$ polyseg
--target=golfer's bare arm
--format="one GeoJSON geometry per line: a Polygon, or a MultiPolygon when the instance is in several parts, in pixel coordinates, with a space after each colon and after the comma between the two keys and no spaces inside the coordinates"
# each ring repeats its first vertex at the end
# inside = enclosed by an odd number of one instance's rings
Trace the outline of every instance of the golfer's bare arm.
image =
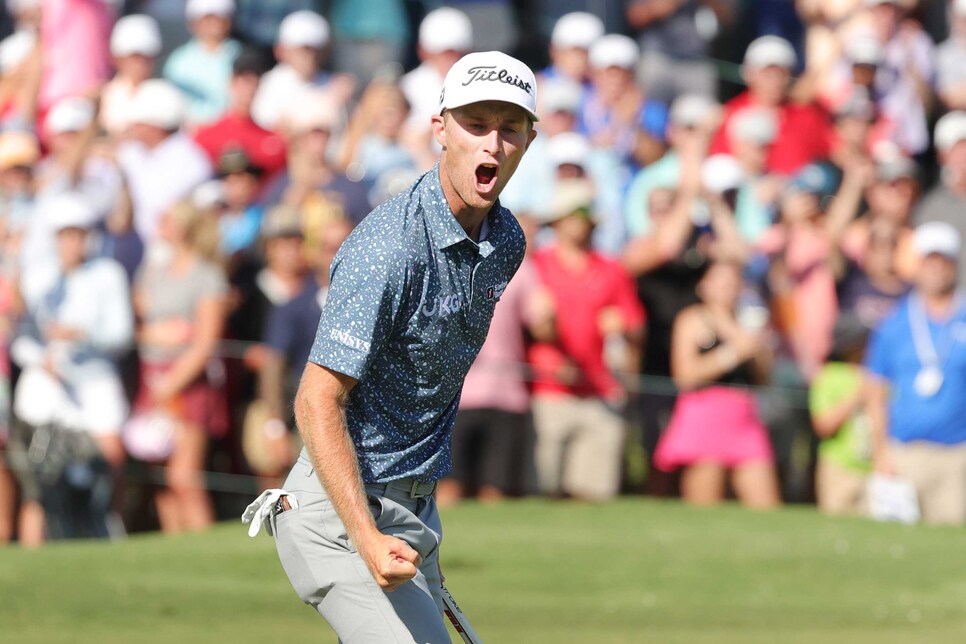
{"type": "Polygon", "coordinates": [[[420,555],[403,541],[379,532],[371,515],[359,468],[357,455],[346,425],[346,401],[357,380],[313,363],[307,363],[295,401],[295,412],[298,428],[315,470],[335,509],[345,526],[349,537],[381,587],[391,591],[415,575],[420,555]]]}

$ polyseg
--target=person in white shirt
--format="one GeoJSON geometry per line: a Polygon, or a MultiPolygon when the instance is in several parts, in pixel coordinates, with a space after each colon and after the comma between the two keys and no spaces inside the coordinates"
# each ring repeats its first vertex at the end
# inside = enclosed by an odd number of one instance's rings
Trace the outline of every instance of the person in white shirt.
{"type": "Polygon", "coordinates": [[[252,106],[252,115],[257,124],[268,130],[278,130],[295,114],[306,97],[322,92],[336,108],[343,111],[346,103],[354,93],[355,83],[351,76],[344,74],[329,74],[322,69],[323,54],[330,42],[330,28],[327,20],[313,11],[303,10],[288,15],[281,22],[274,50],[275,57],[280,63],[263,76],[252,106]]]}
{"type": "Polygon", "coordinates": [[[140,86],[154,75],[157,58],[162,51],[162,40],[160,30],[156,21],[148,15],[129,15],[118,20],[113,29],[110,41],[110,51],[116,74],[102,89],[100,104],[100,123],[110,136],[121,136],[130,123],[128,111],[132,101],[140,86]]]}
{"type": "Polygon", "coordinates": [[[157,236],[158,223],[162,213],[171,205],[191,194],[194,189],[212,176],[213,171],[208,156],[192,138],[181,130],[184,114],[184,101],[176,89],[166,81],[152,80],[143,83],[131,105],[131,127],[129,131],[130,140],[118,145],[115,156],[127,182],[133,213],[133,227],[144,246],[149,249],[157,236]]]}
{"type": "MultiPolygon", "coordinates": [[[[20,289],[25,311],[25,319],[11,345],[11,358],[22,370],[14,393],[13,408],[17,418],[29,429],[53,424],[63,430],[89,433],[107,461],[115,470],[123,464],[124,451],[120,438],[120,429],[128,414],[128,404],[115,361],[116,357],[133,343],[134,323],[130,291],[123,268],[110,258],[88,258],[88,235],[98,216],[79,194],[63,194],[51,200],[51,224],[56,233],[57,261],[33,267],[22,275],[20,289]]],[[[22,533],[33,546],[43,540],[44,513],[40,508],[36,485],[27,485],[22,481],[25,508],[21,516],[22,533]]]]}
{"type": "Polygon", "coordinates": [[[423,170],[430,168],[439,154],[439,148],[432,138],[430,125],[432,116],[438,112],[438,106],[445,76],[454,63],[473,48],[473,26],[466,14],[454,8],[442,7],[427,14],[420,25],[417,50],[421,64],[401,78],[400,86],[410,107],[410,113],[405,125],[403,139],[413,156],[421,165],[423,170]]]}

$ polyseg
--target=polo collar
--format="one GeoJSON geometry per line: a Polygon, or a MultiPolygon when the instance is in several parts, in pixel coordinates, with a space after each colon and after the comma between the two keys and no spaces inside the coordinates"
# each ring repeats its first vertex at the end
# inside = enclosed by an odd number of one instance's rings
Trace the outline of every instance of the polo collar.
{"type": "Polygon", "coordinates": [[[485,258],[498,246],[502,226],[503,209],[498,199],[484,220],[479,243],[473,241],[466,233],[452,212],[442,190],[439,173],[439,162],[428,172],[425,197],[423,203],[427,228],[436,247],[443,249],[468,241],[485,258]]]}

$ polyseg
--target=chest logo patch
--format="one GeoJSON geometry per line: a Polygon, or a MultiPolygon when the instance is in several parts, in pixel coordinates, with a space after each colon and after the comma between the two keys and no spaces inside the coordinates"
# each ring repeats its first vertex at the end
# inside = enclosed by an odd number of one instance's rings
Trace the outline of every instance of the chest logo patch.
{"type": "Polygon", "coordinates": [[[492,286],[488,287],[485,292],[485,299],[489,301],[489,300],[498,299],[502,296],[509,282],[503,282],[492,286]]]}
{"type": "Polygon", "coordinates": [[[446,317],[461,310],[463,304],[461,296],[457,293],[452,295],[441,295],[430,301],[424,303],[422,307],[422,313],[428,317],[446,317]]]}

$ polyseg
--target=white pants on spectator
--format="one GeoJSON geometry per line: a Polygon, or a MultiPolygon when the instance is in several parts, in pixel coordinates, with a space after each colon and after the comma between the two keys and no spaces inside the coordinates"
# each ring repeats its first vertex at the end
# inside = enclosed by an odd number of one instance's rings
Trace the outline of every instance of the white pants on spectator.
{"type": "Polygon", "coordinates": [[[891,447],[894,464],[900,477],[908,481],[915,487],[919,500],[923,522],[935,524],[966,524],[966,444],[948,445],[924,441],[902,443],[893,441],[891,447]]]}
{"type": "Polygon", "coordinates": [[[537,438],[535,455],[538,481],[542,493],[550,495],[568,494],[589,500],[604,500],[614,497],[619,489],[625,430],[622,416],[599,399],[565,396],[541,396],[534,399],[533,408],[534,422],[537,438]]]}

